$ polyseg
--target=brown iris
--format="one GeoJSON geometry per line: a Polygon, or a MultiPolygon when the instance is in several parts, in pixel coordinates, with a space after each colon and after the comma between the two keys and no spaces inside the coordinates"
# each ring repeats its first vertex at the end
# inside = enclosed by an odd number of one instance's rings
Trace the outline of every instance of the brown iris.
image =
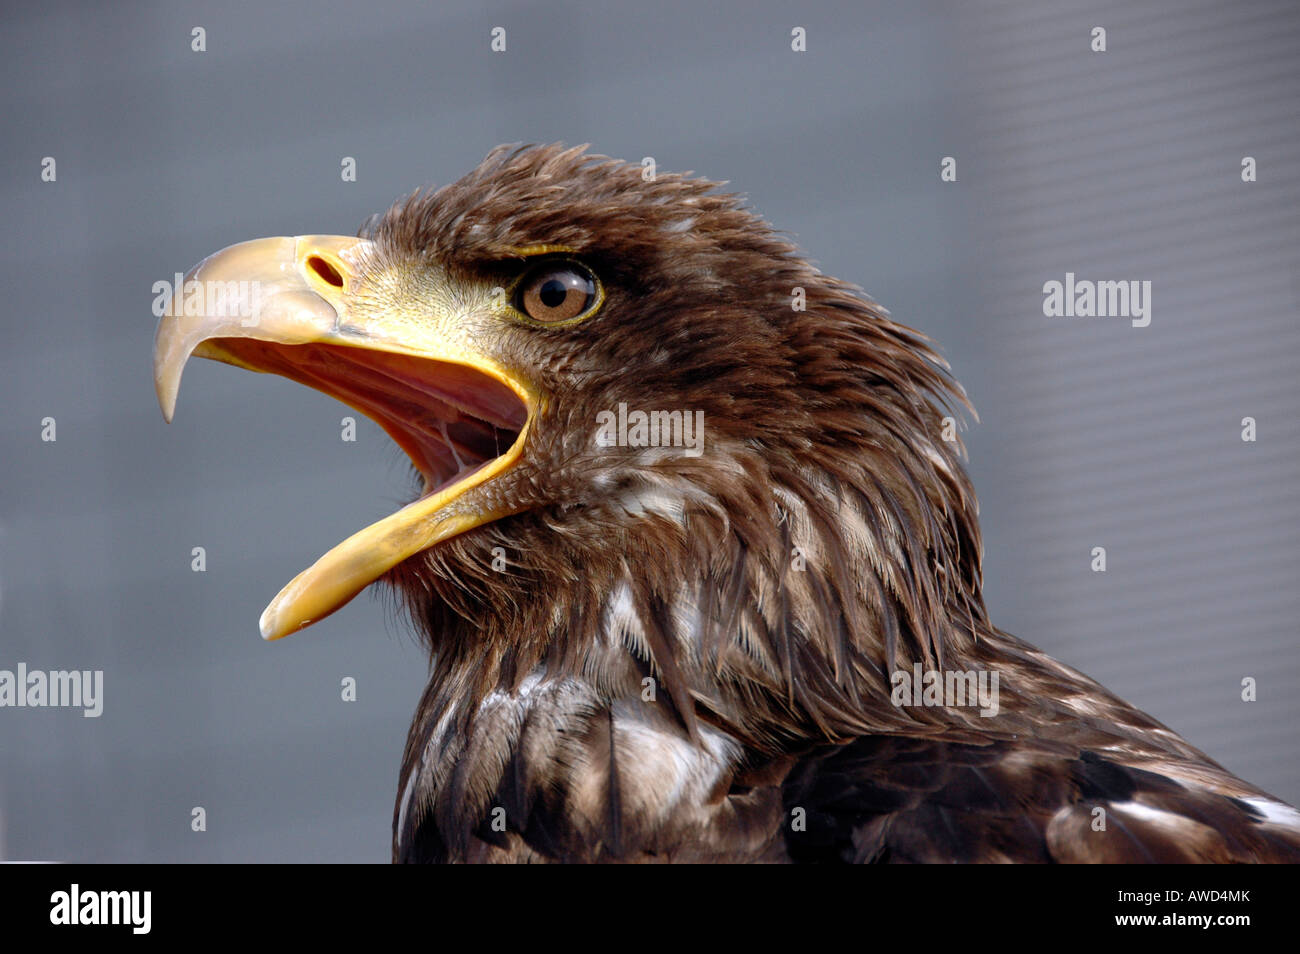
{"type": "Polygon", "coordinates": [[[587,270],[573,263],[550,263],[539,266],[520,282],[516,307],[535,321],[551,323],[565,321],[582,315],[591,308],[596,299],[597,290],[595,280],[587,270]]]}

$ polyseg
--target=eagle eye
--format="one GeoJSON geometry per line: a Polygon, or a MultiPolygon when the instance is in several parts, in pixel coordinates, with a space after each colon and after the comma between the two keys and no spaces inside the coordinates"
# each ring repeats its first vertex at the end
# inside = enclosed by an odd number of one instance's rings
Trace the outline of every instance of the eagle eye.
{"type": "Polygon", "coordinates": [[[598,302],[598,287],[594,276],[584,267],[572,262],[552,262],[538,266],[524,276],[517,287],[515,307],[533,320],[546,323],[562,322],[577,318],[591,311],[598,302]]]}

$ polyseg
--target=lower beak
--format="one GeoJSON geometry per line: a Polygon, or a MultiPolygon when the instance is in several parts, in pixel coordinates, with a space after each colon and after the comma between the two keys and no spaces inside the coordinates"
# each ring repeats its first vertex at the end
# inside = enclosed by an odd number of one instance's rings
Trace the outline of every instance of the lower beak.
{"type": "Polygon", "coordinates": [[[232,246],[205,259],[188,274],[159,321],[154,348],[154,383],[165,419],[172,419],[183,368],[191,353],[262,372],[279,373],[333,395],[378,422],[405,449],[425,477],[427,493],[411,505],[345,539],[287,585],[261,615],[262,637],[277,640],[338,610],[368,585],[409,557],[459,533],[507,514],[469,492],[512,466],[521,453],[536,404],[532,390],[515,375],[453,333],[453,317],[358,312],[354,295],[375,254],[368,240],[336,236],[305,236],[261,239],[232,246]]]}

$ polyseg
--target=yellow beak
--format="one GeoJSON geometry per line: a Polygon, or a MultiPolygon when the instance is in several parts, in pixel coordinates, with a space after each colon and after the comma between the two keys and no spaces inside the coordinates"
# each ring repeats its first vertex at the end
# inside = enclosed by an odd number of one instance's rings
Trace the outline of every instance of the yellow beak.
{"type": "Polygon", "coordinates": [[[281,374],[331,394],[377,421],[407,452],[425,477],[427,494],[410,505],[348,538],[291,581],[266,608],[259,623],[264,639],[277,639],[299,630],[342,607],[368,585],[407,558],[446,539],[506,515],[499,505],[466,498],[472,489],[508,469],[520,456],[538,400],[530,386],[473,345],[476,336],[457,333],[455,315],[385,314],[382,309],[351,307],[375,253],[370,241],[338,236],[302,236],[261,239],[232,246],[205,259],[186,276],[159,322],[154,345],[154,382],[165,419],[171,421],[184,366],[191,353],[257,371],[281,374]],[[503,436],[509,441],[499,453],[466,449],[495,438],[499,447],[503,436]]]}

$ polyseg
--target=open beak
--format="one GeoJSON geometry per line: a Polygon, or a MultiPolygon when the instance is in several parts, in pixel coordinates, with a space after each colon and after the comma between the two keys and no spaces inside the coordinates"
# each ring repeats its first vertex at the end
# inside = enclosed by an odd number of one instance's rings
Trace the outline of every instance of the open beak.
{"type": "Polygon", "coordinates": [[[537,402],[535,393],[520,378],[474,347],[472,334],[460,334],[455,314],[410,315],[349,307],[374,249],[368,240],[336,236],[302,236],[261,239],[234,245],[207,258],[188,273],[158,325],[154,350],[154,384],[166,420],[171,421],[184,366],[191,353],[260,372],[277,373],[329,394],[375,420],[403,448],[424,478],[425,492],[417,501],[341,542],[288,584],[266,608],[259,623],[264,639],[279,639],[332,613],[405,559],[446,539],[507,514],[469,491],[511,467],[520,455],[537,402]]]}

